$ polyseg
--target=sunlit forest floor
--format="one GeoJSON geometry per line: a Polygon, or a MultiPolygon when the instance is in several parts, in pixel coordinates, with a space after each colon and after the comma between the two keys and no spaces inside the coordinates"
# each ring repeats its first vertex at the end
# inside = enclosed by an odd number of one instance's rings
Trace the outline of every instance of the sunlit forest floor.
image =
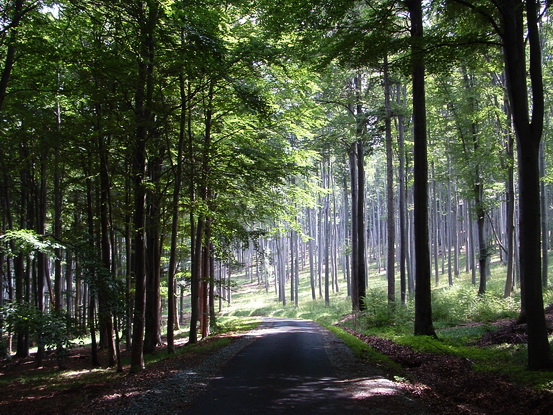
{"type": "MultiPolygon", "coordinates": [[[[330,305],[326,306],[316,286],[316,299],[312,300],[308,274],[302,274],[298,306],[287,296],[286,305],[278,301],[274,286],[265,287],[263,283],[237,275],[231,302],[222,301],[214,336],[194,347],[185,347],[187,331],[183,329],[178,334],[176,355],[168,355],[162,345],[155,355],[147,356],[147,369],[139,374],[128,375],[126,351],[122,349],[126,372],[118,373],[112,368],[90,369],[90,350],[86,339],[77,340],[84,344],[70,350],[66,371],[57,370],[55,356],[51,355],[42,368],[36,368],[33,357],[0,361],[0,413],[66,413],[85,406],[99,395],[109,402],[110,390],[125,388],[130,395],[139,393],[185,364],[194,364],[232,341],[232,333],[253,328],[264,316],[300,318],[317,321],[338,335],[362,358],[385,371],[390,378],[403,383],[407,390],[425,400],[440,414],[546,414],[553,413],[553,372],[533,372],[526,370],[526,327],[516,322],[519,311],[519,297],[503,298],[504,268],[495,264],[488,282],[488,292],[482,296],[477,295],[477,287],[471,284],[469,275],[460,274],[449,287],[446,273],[440,275],[440,283],[434,286],[433,313],[437,339],[413,336],[413,303],[409,301],[405,304],[397,303],[392,307],[387,303],[385,273],[373,269],[369,278],[365,312],[353,316],[344,279],[339,279],[340,291],[331,293],[330,305]]],[[[553,290],[547,289],[544,295],[549,328],[553,328],[553,290]]]]}

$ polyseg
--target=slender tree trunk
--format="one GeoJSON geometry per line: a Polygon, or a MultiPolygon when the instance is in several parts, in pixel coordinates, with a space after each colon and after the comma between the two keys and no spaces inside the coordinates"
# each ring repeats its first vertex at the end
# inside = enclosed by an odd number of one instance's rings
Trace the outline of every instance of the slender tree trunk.
{"type": "Polygon", "coordinates": [[[158,154],[150,158],[148,167],[151,185],[152,187],[146,198],[147,202],[146,232],[147,246],[146,253],[147,257],[146,264],[146,286],[145,319],[144,352],[150,354],[155,352],[157,346],[161,345],[161,296],[160,292],[161,274],[161,249],[162,245],[160,197],[161,189],[160,179],[163,156],[165,152],[161,147],[158,154]]]}
{"type": "Polygon", "coordinates": [[[478,293],[481,295],[485,293],[487,284],[487,275],[486,271],[487,267],[488,251],[485,234],[485,211],[483,207],[483,189],[481,184],[476,184],[474,190],[475,195],[477,195],[476,202],[477,227],[479,250],[479,268],[480,280],[478,293]]]}
{"type": "MultiPolygon", "coordinates": [[[[40,167],[40,181],[38,190],[37,209],[37,233],[43,235],[46,233],[47,204],[47,175],[46,171],[47,155],[47,151],[44,150],[41,158],[40,167]]],[[[44,298],[45,300],[45,283],[47,278],[48,268],[48,259],[45,253],[39,252],[37,255],[37,273],[36,296],[36,306],[39,312],[44,314],[45,310],[44,298]]],[[[36,356],[37,366],[41,368],[44,356],[45,347],[39,335],[38,344],[38,348],[36,356]]]]}
{"type": "Polygon", "coordinates": [[[158,19],[159,5],[147,0],[145,10],[139,10],[140,56],[138,60],[138,79],[135,99],[136,129],[133,161],[134,205],[133,225],[134,229],[134,258],[135,302],[133,317],[132,351],[131,356],[131,372],[137,372],[144,368],[143,350],[144,346],[145,311],[146,270],[145,233],[145,204],[146,190],[144,184],[144,180],[146,169],[146,146],[153,114],[152,109],[154,82],[155,48],[155,29],[158,19]]]}
{"type": "Polygon", "coordinates": [[[312,300],[316,300],[315,283],[314,256],[314,236],[312,231],[313,227],[312,208],[307,208],[308,235],[310,239],[309,238],[308,245],[309,262],[310,278],[310,283],[312,300]]]}
{"type": "Polygon", "coordinates": [[[541,196],[540,200],[541,220],[541,234],[542,262],[542,284],[545,289],[548,285],[548,210],[548,198],[545,189],[545,183],[544,179],[546,174],[545,150],[545,142],[542,140],[540,147],[540,159],[539,163],[540,173],[540,192],[541,196]]]}
{"type": "MultiPolygon", "coordinates": [[[[29,297],[28,278],[29,269],[25,270],[25,255],[21,253],[14,258],[15,287],[16,303],[21,304],[29,297]]],[[[28,164],[24,163],[21,170],[20,178],[21,182],[20,199],[20,217],[19,224],[21,229],[27,228],[29,219],[28,216],[28,199],[29,177],[28,164]]],[[[29,331],[27,329],[17,331],[17,344],[16,357],[23,358],[29,356],[29,331]]],[[[26,160],[26,148],[24,144],[20,144],[21,159],[26,160]]]]}
{"type": "Polygon", "coordinates": [[[540,218],[538,206],[540,202],[539,187],[539,147],[543,131],[544,99],[540,37],[538,27],[538,3],[534,0],[507,0],[498,4],[502,22],[503,47],[506,73],[507,85],[517,140],[519,179],[519,213],[521,292],[524,299],[528,331],[528,364],[530,369],[546,369],[552,366],[551,351],[549,345],[543,304],[540,245],[540,218]],[[526,38],[529,46],[529,71],[532,95],[532,106],[529,105],[528,96],[526,57],[526,38]],[[524,23],[524,6],[526,6],[526,31],[524,23]]]}
{"type": "Polygon", "coordinates": [[[505,155],[507,163],[507,176],[505,193],[506,201],[506,228],[507,250],[507,273],[504,293],[504,297],[509,297],[514,289],[514,265],[515,247],[514,230],[515,226],[514,222],[515,206],[514,173],[514,154],[513,150],[514,144],[514,138],[510,131],[511,117],[508,102],[505,106],[507,112],[508,130],[506,137],[505,150],[505,155]]]}
{"type": "Polygon", "coordinates": [[[299,239],[296,231],[294,230],[293,235],[295,250],[295,256],[294,254],[295,261],[293,264],[293,275],[294,285],[295,297],[294,295],[295,301],[295,307],[299,307],[299,253],[300,255],[299,248],[299,239]]]}
{"type": "MultiPolygon", "coordinates": [[[[349,204],[349,199],[347,193],[347,178],[345,174],[343,176],[343,204],[342,208],[343,214],[342,227],[344,242],[344,246],[346,249],[344,253],[344,270],[346,278],[347,288],[347,293],[348,297],[352,298],[351,270],[350,266],[351,258],[352,233],[351,231],[352,227],[350,219],[351,210],[349,204]],[[347,249],[347,248],[349,248],[349,253],[347,249]]],[[[344,164],[348,163],[345,160],[344,164]]]]}
{"type": "MultiPolygon", "coordinates": [[[[88,320],[91,338],[91,348],[92,366],[96,367],[100,366],[98,354],[98,347],[96,335],[95,314],[95,307],[96,299],[94,290],[90,290],[89,295],[80,295],[84,303],[88,297],[88,311],[83,307],[83,321],[86,321],[86,310],[88,313],[88,320]]],[[[92,244],[94,240],[94,219],[93,208],[92,185],[92,172],[92,168],[89,161],[87,176],[90,179],[87,179],[87,224],[89,241],[90,240],[92,244]]],[[[93,278],[97,278],[94,274],[93,278]]]]}
{"type": "Polygon", "coordinates": [[[198,340],[197,335],[197,324],[200,317],[199,297],[200,293],[200,281],[201,277],[200,275],[202,263],[201,261],[202,257],[202,244],[204,232],[204,227],[205,221],[203,217],[199,217],[197,221],[195,229],[196,229],[196,233],[194,239],[195,244],[194,249],[194,258],[192,266],[193,266],[191,274],[191,317],[188,343],[191,344],[197,343],[198,340]]]}
{"type": "Polygon", "coordinates": [[[215,309],[215,283],[216,285],[215,276],[215,268],[214,247],[213,243],[209,241],[209,290],[208,294],[209,322],[209,332],[217,328],[217,321],[215,309]]]}
{"type": "Polygon", "coordinates": [[[422,0],[407,0],[411,20],[413,87],[414,163],[414,178],[415,252],[416,260],[415,279],[416,283],[415,292],[415,335],[435,335],[432,319],[431,286],[431,278],[428,231],[428,190],[427,186],[428,172],[426,126],[425,83],[425,70],[422,45],[423,29],[422,0]]]}
{"type": "Polygon", "coordinates": [[[470,265],[471,277],[471,281],[473,285],[476,285],[477,278],[476,275],[475,245],[474,227],[472,219],[473,212],[472,203],[468,200],[467,214],[467,218],[469,237],[469,242],[470,248],[467,249],[467,260],[470,265]]]}
{"type": "MultiPolygon", "coordinates": [[[[115,358],[115,349],[112,314],[112,308],[109,302],[113,294],[110,291],[110,280],[112,269],[111,249],[109,235],[110,222],[109,219],[109,198],[110,186],[108,160],[107,150],[101,129],[100,120],[98,119],[97,123],[99,163],[100,189],[100,198],[99,202],[100,218],[100,231],[101,259],[104,270],[98,274],[98,285],[97,289],[99,310],[98,311],[99,319],[100,341],[100,346],[108,349],[108,366],[112,366],[116,363],[115,358]]],[[[96,110],[99,117],[103,114],[99,105],[96,110]]]]}
{"type": "Polygon", "coordinates": [[[358,218],[357,224],[358,242],[358,293],[360,301],[360,310],[366,310],[366,305],[364,299],[366,295],[367,276],[366,265],[366,244],[365,211],[365,180],[364,157],[364,147],[361,141],[357,141],[357,150],[358,196],[357,200],[358,206],[357,210],[358,218]]]}
{"type": "MultiPolygon", "coordinates": [[[[406,263],[407,259],[408,243],[406,203],[406,188],[405,184],[406,176],[405,160],[404,125],[404,115],[398,115],[398,140],[399,162],[399,210],[400,232],[400,257],[399,261],[400,271],[400,293],[402,305],[407,303],[407,286],[406,263]]],[[[404,100],[402,99],[405,89],[398,85],[397,100],[398,104],[404,105],[404,100]]]]}
{"type": "MultiPolygon", "coordinates": [[[[442,272],[443,270],[443,265],[446,249],[443,230],[444,226],[443,220],[440,220],[442,213],[440,205],[440,200],[437,193],[436,179],[432,179],[433,201],[433,213],[432,217],[433,231],[433,236],[434,266],[434,274],[435,284],[438,285],[440,280],[439,273],[439,261],[440,241],[441,239],[442,263],[442,272]]],[[[431,164],[432,174],[434,178],[434,164],[431,164]]]]}
{"type": "Polygon", "coordinates": [[[210,263],[209,240],[209,219],[206,222],[206,235],[204,244],[202,247],[202,258],[199,297],[200,332],[202,339],[209,337],[209,304],[208,300],[209,288],[208,289],[210,272],[209,267],[210,263]]]}
{"type": "Polygon", "coordinates": [[[395,264],[396,260],[395,255],[396,251],[395,218],[394,183],[393,149],[392,145],[391,110],[391,90],[388,72],[388,64],[386,56],[384,66],[384,79],[386,115],[385,120],[386,154],[386,179],[387,201],[387,265],[388,299],[389,304],[395,303],[395,264]]]}
{"type": "Polygon", "coordinates": [[[291,231],[289,240],[290,246],[290,300],[291,302],[295,302],[295,288],[294,267],[295,251],[294,244],[293,231],[291,231]]]}
{"type": "Polygon", "coordinates": [[[180,95],[182,108],[180,115],[179,136],[177,156],[173,169],[174,173],[174,181],[172,206],[171,242],[169,256],[168,283],[168,308],[167,331],[167,349],[169,353],[174,353],[175,349],[174,342],[174,331],[177,320],[175,315],[176,309],[175,276],[177,265],[177,247],[178,235],[179,213],[179,206],[182,178],[182,162],[186,132],[186,94],[184,78],[181,74],[179,77],[180,95]]]}
{"type": "Polygon", "coordinates": [[[358,224],[357,226],[358,218],[357,211],[358,213],[358,181],[356,155],[356,147],[354,143],[349,150],[350,175],[351,183],[351,249],[352,253],[351,258],[351,283],[352,303],[353,311],[355,312],[360,310],[359,286],[358,283],[359,277],[358,262],[359,258],[358,251],[358,224]]]}
{"type": "MultiPolygon", "coordinates": [[[[330,196],[328,192],[325,196],[324,205],[324,230],[325,240],[324,244],[325,248],[324,253],[325,279],[324,277],[325,285],[325,305],[330,306],[329,282],[330,274],[330,265],[329,260],[330,252],[330,223],[329,219],[330,201],[330,196]]],[[[325,169],[325,164],[328,163],[328,160],[323,160],[323,169],[322,167],[323,183],[325,188],[328,189],[329,185],[329,173],[328,169],[325,169]]]]}

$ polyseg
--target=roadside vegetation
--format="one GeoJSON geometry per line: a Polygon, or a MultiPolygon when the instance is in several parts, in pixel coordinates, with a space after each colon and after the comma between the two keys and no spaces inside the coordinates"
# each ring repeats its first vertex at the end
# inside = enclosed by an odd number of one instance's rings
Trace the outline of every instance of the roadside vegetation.
{"type": "MultiPolygon", "coordinates": [[[[412,301],[390,307],[387,300],[385,272],[379,273],[374,271],[369,277],[367,295],[365,299],[366,311],[351,315],[351,303],[344,293],[346,289],[345,281],[341,281],[341,291],[332,294],[329,306],[325,306],[324,299],[311,300],[308,277],[300,278],[300,299],[298,308],[292,304],[283,306],[275,296],[274,291],[257,288],[256,284],[242,280],[233,297],[232,305],[224,309],[220,321],[224,322],[228,319],[257,316],[307,319],[313,320],[330,329],[343,340],[358,354],[386,368],[393,375],[402,377],[398,365],[343,329],[349,329],[364,336],[373,336],[390,340],[399,345],[406,346],[420,352],[449,355],[467,359],[475,370],[508,376],[511,381],[541,389],[553,390],[553,371],[527,371],[527,347],[522,327],[515,324],[520,312],[520,294],[505,298],[503,294],[505,268],[497,264],[492,266],[486,293],[479,296],[477,287],[472,284],[469,274],[461,274],[450,287],[445,278],[441,284],[434,287],[432,294],[434,322],[437,338],[413,335],[414,305],[412,301]],[[505,341],[500,342],[493,336],[501,331],[505,341]]],[[[544,290],[544,304],[553,304],[553,289],[544,290]]]]}

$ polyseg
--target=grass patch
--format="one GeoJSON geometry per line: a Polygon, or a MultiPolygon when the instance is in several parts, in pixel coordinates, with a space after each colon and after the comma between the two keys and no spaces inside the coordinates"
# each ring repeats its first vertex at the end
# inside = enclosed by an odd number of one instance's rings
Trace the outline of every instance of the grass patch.
{"type": "Polygon", "coordinates": [[[228,333],[243,332],[252,330],[257,328],[261,322],[261,318],[257,317],[249,317],[247,318],[235,316],[221,316],[217,321],[216,333],[219,334],[228,333]]]}
{"type": "Polygon", "coordinates": [[[226,306],[222,314],[221,320],[227,317],[265,317],[294,318],[312,320],[322,324],[332,324],[338,321],[343,316],[351,312],[351,301],[345,294],[346,286],[344,281],[340,281],[340,291],[331,293],[329,306],[325,305],[324,299],[318,297],[318,288],[317,292],[317,298],[313,301],[309,281],[309,277],[307,273],[302,273],[300,277],[299,298],[297,307],[288,295],[285,305],[278,300],[273,287],[267,291],[262,286],[252,283],[241,276],[234,277],[238,288],[233,296],[231,305],[226,306]]]}
{"type": "Polygon", "coordinates": [[[335,326],[327,326],[325,327],[332,332],[346,344],[353,352],[356,356],[381,369],[391,376],[398,376],[402,374],[403,370],[401,366],[393,361],[386,355],[379,352],[374,349],[361,340],[340,328],[335,326]]]}
{"type": "MultiPolygon", "coordinates": [[[[443,337],[437,339],[425,336],[402,336],[395,339],[398,344],[409,346],[418,351],[427,353],[444,354],[464,358],[471,362],[475,370],[499,374],[505,376],[514,382],[539,389],[552,388],[553,384],[553,371],[530,371],[526,369],[527,359],[527,350],[526,345],[511,345],[507,344],[484,347],[469,346],[460,341],[458,337],[451,338],[443,337]]],[[[472,332],[468,338],[473,338],[476,332],[472,332]]]]}

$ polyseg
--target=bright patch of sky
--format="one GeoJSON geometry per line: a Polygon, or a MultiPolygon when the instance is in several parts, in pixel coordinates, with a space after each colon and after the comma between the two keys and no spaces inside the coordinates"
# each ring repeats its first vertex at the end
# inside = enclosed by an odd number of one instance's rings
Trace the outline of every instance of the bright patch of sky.
{"type": "Polygon", "coordinates": [[[53,3],[50,5],[43,5],[41,9],[39,10],[43,13],[46,14],[50,13],[55,19],[59,18],[60,8],[60,7],[57,3],[53,3]]]}

